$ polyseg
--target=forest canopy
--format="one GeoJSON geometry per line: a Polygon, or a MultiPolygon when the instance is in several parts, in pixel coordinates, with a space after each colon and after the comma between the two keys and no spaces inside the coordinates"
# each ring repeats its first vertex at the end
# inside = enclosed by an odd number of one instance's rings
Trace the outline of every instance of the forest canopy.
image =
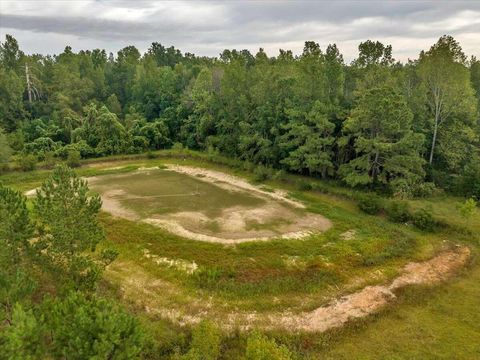
{"type": "Polygon", "coordinates": [[[480,61],[463,53],[459,43],[452,36],[442,36],[431,48],[421,52],[417,59],[402,63],[393,58],[391,45],[369,40],[360,43],[358,57],[347,64],[336,45],[332,44],[323,49],[315,41],[306,41],[302,54],[294,56],[290,50],[281,50],[277,56],[269,57],[261,48],[255,55],[246,50],[224,50],[218,58],[199,57],[155,42],[143,55],[134,45],[123,48],[115,55],[100,49],[73,52],[69,46],[59,55],[25,55],[14,37],[7,35],[0,47],[0,167],[4,167],[13,156],[27,167],[29,162],[55,158],[65,159],[70,156],[81,158],[137,153],[179,146],[216,153],[250,162],[256,166],[276,168],[308,175],[343,181],[346,185],[369,187],[396,194],[412,196],[434,186],[465,195],[480,197],[480,134],[478,105],[480,101],[480,61]]]}

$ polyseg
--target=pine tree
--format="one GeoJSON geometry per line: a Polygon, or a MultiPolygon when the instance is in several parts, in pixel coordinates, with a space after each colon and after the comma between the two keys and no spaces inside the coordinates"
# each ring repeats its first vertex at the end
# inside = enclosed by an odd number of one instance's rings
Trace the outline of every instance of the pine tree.
{"type": "Polygon", "coordinates": [[[340,173],[344,180],[351,186],[373,184],[383,184],[387,185],[391,182],[407,181],[409,183],[417,182],[423,178],[424,172],[422,167],[423,163],[420,153],[423,143],[423,135],[414,133],[411,129],[411,125],[413,116],[402,95],[398,94],[393,88],[385,86],[383,87],[370,89],[361,94],[357,105],[353,110],[345,125],[345,131],[354,138],[354,146],[357,157],[346,164],[341,166],[340,173]]]}
{"type": "Polygon", "coordinates": [[[40,239],[35,243],[37,249],[44,258],[51,269],[57,273],[60,281],[80,289],[93,289],[100,275],[103,267],[114,259],[114,254],[109,252],[103,254],[104,258],[99,262],[86,252],[95,250],[96,246],[104,237],[104,232],[98,221],[97,216],[102,204],[99,195],[90,196],[87,182],[79,177],[68,167],[62,165],[55,168],[50,178],[46,180],[38,190],[34,205],[34,210],[41,233],[40,239]]]}
{"type": "Polygon", "coordinates": [[[335,125],[328,120],[324,106],[317,100],[310,111],[306,114],[300,110],[291,109],[287,112],[290,116],[290,121],[283,127],[288,132],[283,136],[280,144],[289,154],[281,161],[292,170],[299,171],[307,170],[311,174],[321,174],[323,178],[333,171],[332,154],[333,156],[332,145],[335,139],[332,135],[335,125]]]}

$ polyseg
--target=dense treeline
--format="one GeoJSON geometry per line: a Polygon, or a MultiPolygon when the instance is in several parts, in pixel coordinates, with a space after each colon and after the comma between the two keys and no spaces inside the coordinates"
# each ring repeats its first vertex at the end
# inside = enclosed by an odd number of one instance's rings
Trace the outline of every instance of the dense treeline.
{"type": "Polygon", "coordinates": [[[98,49],[76,53],[69,47],[57,56],[23,55],[14,37],[8,36],[0,48],[0,126],[6,134],[0,136],[0,161],[5,162],[13,152],[21,162],[33,155],[38,160],[73,157],[90,157],[124,153],[135,153],[178,146],[204,150],[245,160],[263,169],[271,167],[327,178],[340,179],[350,186],[368,186],[403,196],[416,195],[430,190],[434,185],[466,195],[480,197],[480,134],[478,105],[480,97],[480,61],[474,58],[467,59],[459,44],[451,36],[443,36],[427,51],[422,51],[418,59],[403,64],[392,58],[392,47],[368,40],[360,44],[358,58],[347,65],[335,44],[322,50],[316,42],[306,42],[303,52],[299,57],[282,49],[277,57],[268,57],[261,48],[255,56],[246,50],[226,50],[217,58],[202,58],[154,43],[143,56],[133,45],[122,49],[115,56],[98,49]]]}

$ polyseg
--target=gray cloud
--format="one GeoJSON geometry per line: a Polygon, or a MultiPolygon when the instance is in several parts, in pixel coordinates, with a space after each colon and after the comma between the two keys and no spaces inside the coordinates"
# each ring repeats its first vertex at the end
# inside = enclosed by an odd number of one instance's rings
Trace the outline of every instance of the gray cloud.
{"type": "Polygon", "coordinates": [[[323,46],[334,41],[351,61],[356,55],[356,48],[359,42],[370,38],[393,44],[395,56],[403,60],[409,57],[415,57],[421,49],[430,46],[437,38],[445,33],[452,34],[460,41],[466,52],[479,56],[480,22],[480,2],[468,1],[447,2],[441,1],[337,1],[333,2],[299,1],[211,2],[207,1],[183,2],[129,1],[125,0],[105,1],[32,1],[16,2],[3,0],[0,4],[0,36],[10,33],[17,37],[26,52],[60,52],[67,43],[77,49],[84,48],[101,47],[111,51],[117,51],[123,46],[132,44],[144,51],[153,40],[197,54],[215,56],[225,48],[247,48],[253,51],[263,46],[272,56],[280,47],[300,51],[305,40],[316,40],[323,46]]]}

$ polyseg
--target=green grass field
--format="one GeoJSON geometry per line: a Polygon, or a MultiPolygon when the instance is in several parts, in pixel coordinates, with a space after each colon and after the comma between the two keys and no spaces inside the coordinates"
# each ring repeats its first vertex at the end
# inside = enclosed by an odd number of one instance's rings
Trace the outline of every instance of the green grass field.
{"type": "MultiPolygon", "coordinates": [[[[320,334],[295,334],[279,331],[270,333],[298,354],[299,358],[322,359],[480,359],[480,320],[477,309],[480,296],[480,268],[476,261],[480,239],[480,215],[479,210],[467,223],[458,213],[457,206],[463,200],[446,196],[410,201],[413,208],[431,204],[436,218],[444,223],[435,233],[422,232],[409,225],[392,223],[383,216],[370,216],[359,211],[354,201],[347,196],[350,191],[327,183],[328,192],[300,191],[294,183],[301,178],[289,175],[287,181],[269,180],[266,185],[270,188],[282,188],[305,204],[308,212],[321,214],[331,220],[334,225],[328,231],[300,240],[276,240],[265,242],[250,242],[229,246],[185,239],[150,225],[113,217],[105,213],[100,216],[108,238],[99,248],[114,247],[119,251],[119,257],[106,273],[102,289],[103,294],[121,299],[151,328],[167,343],[180,330],[174,322],[166,321],[154,309],[171,309],[190,316],[203,313],[212,319],[224,320],[231,312],[255,312],[260,315],[287,310],[293,312],[308,311],[324,304],[332,297],[351,292],[370,284],[383,283],[396,276],[405,263],[429,258],[442,249],[457,244],[465,244],[473,250],[471,264],[452,280],[435,287],[410,287],[402,290],[396,302],[377,314],[352,323],[343,328],[320,334]],[[344,238],[345,232],[353,232],[354,237],[344,238]],[[196,271],[188,271],[195,264],[196,271]]],[[[140,166],[150,167],[179,162],[177,157],[166,157],[158,159],[131,159],[79,168],[78,173],[83,176],[100,176],[102,186],[109,187],[113,182],[140,196],[161,192],[168,195],[181,187],[186,191],[198,186],[200,191],[217,192],[216,186],[191,178],[178,178],[175,174],[159,171],[146,183],[131,181],[140,175],[134,172],[140,166]],[[163,182],[162,189],[155,189],[159,182],[163,182]],[[127,176],[114,179],[119,173],[127,176]]],[[[211,211],[215,212],[219,203],[226,206],[239,202],[249,206],[256,206],[256,202],[246,195],[240,199],[236,195],[218,192],[209,203],[201,204],[181,199],[171,204],[170,211],[188,206],[205,210],[217,203],[211,211]]],[[[49,174],[45,169],[28,173],[10,173],[0,177],[0,181],[23,191],[36,187],[49,174]]],[[[182,164],[199,166],[222,171],[251,179],[250,173],[211,163],[201,157],[182,160],[182,164]]],[[[244,344],[244,337],[232,333],[224,340],[224,359],[235,359],[244,344]]],[[[137,211],[163,211],[155,204],[146,205],[142,203],[137,211]]],[[[215,231],[216,224],[207,224],[215,231]]],[[[320,180],[308,180],[320,184],[320,180]]]]}

